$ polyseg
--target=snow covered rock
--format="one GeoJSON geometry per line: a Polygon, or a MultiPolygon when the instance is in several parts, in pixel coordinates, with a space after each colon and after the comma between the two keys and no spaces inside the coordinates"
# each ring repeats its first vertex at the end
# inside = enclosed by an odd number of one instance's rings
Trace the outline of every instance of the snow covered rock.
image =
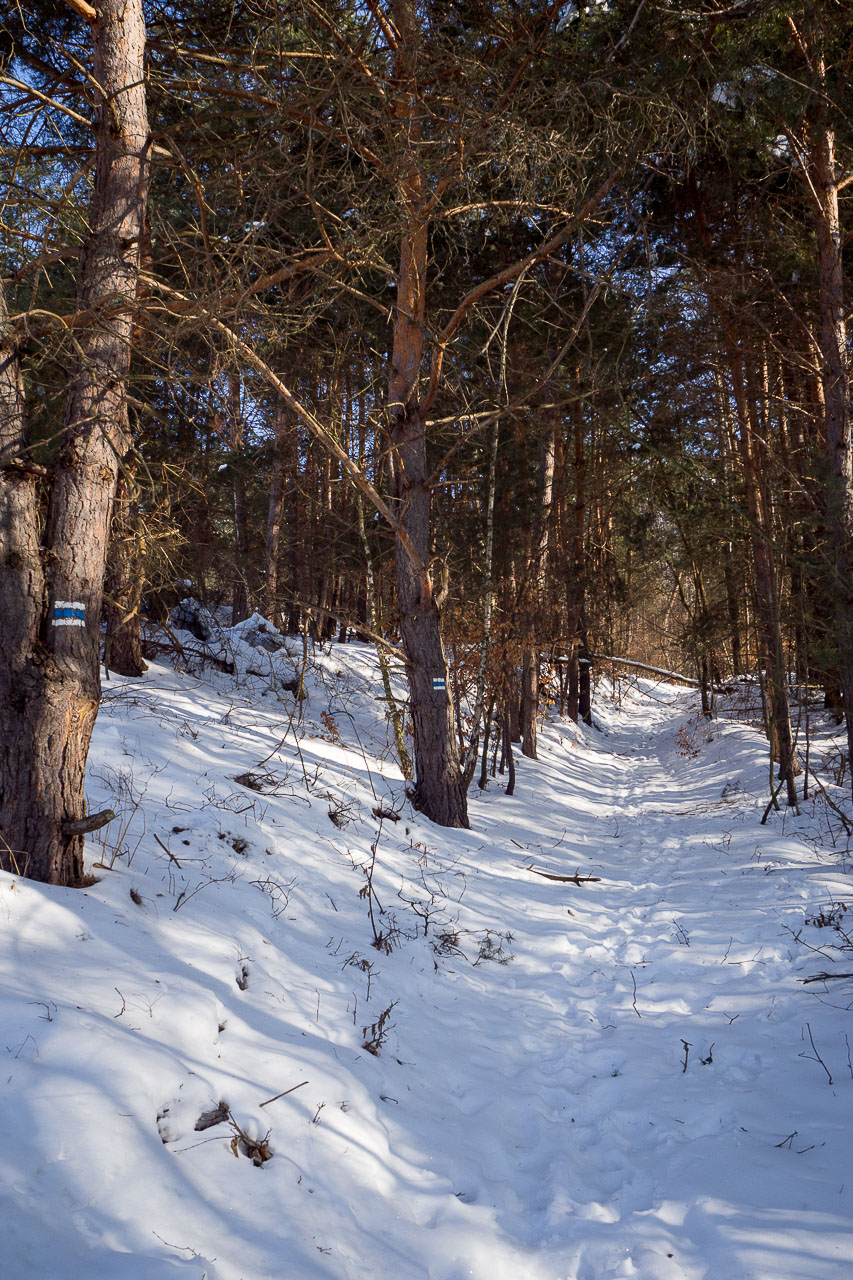
{"type": "Polygon", "coordinates": [[[259,613],[255,612],[247,619],[228,629],[229,635],[235,640],[241,640],[255,648],[260,648],[272,653],[277,652],[287,647],[285,639],[280,631],[259,613]]]}
{"type": "Polygon", "coordinates": [[[186,597],[171,610],[170,621],[175,628],[189,632],[198,639],[204,642],[221,639],[221,629],[210,610],[194,597],[186,597]]]}

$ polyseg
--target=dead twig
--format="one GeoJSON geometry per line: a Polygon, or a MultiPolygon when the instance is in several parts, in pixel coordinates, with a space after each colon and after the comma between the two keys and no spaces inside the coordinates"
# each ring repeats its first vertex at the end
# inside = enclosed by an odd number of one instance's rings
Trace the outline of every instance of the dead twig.
{"type": "Polygon", "coordinates": [[[831,798],[816,773],[812,772],[812,781],[817,786],[828,806],[839,818],[845,831],[848,836],[853,834],[853,828],[847,816],[843,811],[831,798]]]}
{"type": "Polygon", "coordinates": [[[636,978],[633,970],[631,970],[632,981],[633,985],[633,995],[632,1004],[634,1009],[639,1019],[643,1018],[637,1006],[637,987],[636,978]]]}
{"type": "Polygon", "coordinates": [[[259,1106],[264,1107],[277,1100],[283,1097],[306,1085],[310,1082],[306,1080],[290,1088],[259,1104],[259,1106]]]}
{"type": "Polygon", "coordinates": [[[824,981],[832,979],[838,979],[853,978],[853,973],[849,972],[840,972],[834,973],[823,972],[798,980],[803,984],[807,984],[820,981],[824,981]]]}
{"type": "Polygon", "coordinates": [[[829,1085],[833,1085],[833,1078],[829,1070],[820,1055],[816,1047],[811,1030],[810,1024],[806,1022],[806,1027],[813,1054],[802,1053],[798,1056],[815,1061],[821,1065],[827,1075],[829,1085]]]}
{"type": "Polygon", "coordinates": [[[182,869],[179,860],[175,857],[156,833],[154,833],[154,838],[172,862],[180,869],[182,869]]]}

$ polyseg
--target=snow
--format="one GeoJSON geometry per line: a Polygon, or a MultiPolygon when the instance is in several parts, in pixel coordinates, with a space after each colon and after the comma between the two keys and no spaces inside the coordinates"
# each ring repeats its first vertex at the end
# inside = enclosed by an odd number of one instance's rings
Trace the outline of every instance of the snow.
{"type": "Polygon", "coordinates": [[[733,107],[737,104],[739,95],[736,86],[731,83],[724,82],[720,82],[713,86],[711,97],[713,103],[727,107],[733,107]]]}
{"type": "Polygon", "coordinates": [[[88,787],[93,808],[109,802],[120,815],[89,847],[97,884],[72,892],[5,875],[0,880],[4,1144],[0,1166],[4,1275],[59,1280],[249,1280],[392,1277],[396,1280],[833,1280],[850,1274],[853,1155],[846,1128],[853,1091],[848,1042],[852,980],[801,981],[816,974],[853,969],[838,944],[850,883],[845,841],[820,803],[761,822],[768,784],[765,748],[756,728],[733,715],[702,722],[693,694],[637,680],[621,705],[598,699],[599,732],[550,718],[541,731],[539,762],[519,759],[516,795],[507,799],[498,780],[471,801],[472,831],[443,831],[411,811],[390,747],[374,653],[364,644],[337,646],[312,664],[302,716],[274,670],[288,653],[268,654],[269,675],[253,676],[258,654],[235,632],[236,676],[153,665],[143,680],[110,680],[96,730],[88,787]],[[254,1165],[239,1137],[270,1145],[271,1158],[254,1165]],[[195,1122],[223,1102],[229,1118],[199,1132],[195,1122]],[[600,877],[573,885],[535,872],[600,877]]]}

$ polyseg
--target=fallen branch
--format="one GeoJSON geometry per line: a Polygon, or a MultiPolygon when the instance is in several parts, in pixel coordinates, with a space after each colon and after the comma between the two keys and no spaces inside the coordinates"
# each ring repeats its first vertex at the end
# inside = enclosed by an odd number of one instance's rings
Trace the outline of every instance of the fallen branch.
{"type": "Polygon", "coordinates": [[[806,1026],[813,1054],[801,1053],[799,1056],[806,1059],[815,1061],[821,1065],[825,1072],[828,1078],[828,1083],[831,1087],[833,1083],[833,1078],[828,1068],[819,1053],[816,1047],[810,1025],[807,1021],[806,1026]]]}
{"type": "Polygon", "coordinates": [[[637,987],[635,974],[633,970],[631,970],[633,989],[632,1006],[639,1019],[643,1018],[637,1006],[637,987]]]}
{"type": "Polygon", "coordinates": [[[760,825],[765,825],[769,816],[771,810],[774,806],[778,811],[779,807],[777,798],[786,782],[784,777],[779,783],[775,790],[773,790],[762,817],[760,821],[760,825]]]}
{"type": "Polygon", "coordinates": [[[811,776],[813,782],[818,788],[830,809],[838,816],[847,835],[853,834],[853,828],[847,816],[839,806],[832,800],[817,774],[813,771],[811,776]]]}
{"type": "Polygon", "coordinates": [[[172,863],[180,869],[182,869],[181,864],[177,858],[171,852],[165,844],[155,832],[154,835],[154,839],[166,854],[172,863]]]}
{"type": "Polygon", "coordinates": [[[633,660],[607,655],[590,654],[591,661],[610,663],[644,671],[695,687],[700,687],[700,682],[694,678],[688,677],[678,673],[633,660]]]}
{"type": "Polygon", "coordinates": [[[234,674],[235,670],[234,662],[216,655],[207,650],[181,644],[165,624],[159,624],[167,630],[170,637],[170,641],[164,641],[146,636],[143,645],[150,650],[165,653],[176,653],[184,662],[194,657],[198,658],[226,674],[234,674]]]}
{"type": "Polygon", "coordinates": [[[853,978],[853,973],[849,972],[839,972],[831,973],[823,972],[798,980],[804,984],[833,979],[838,979],[853,978]]]}
{"type": "Polygon", "coordinates": [[[549,880],[565,883],[572,883],[576,885],[591,882],[600,882],[601,878],[596,876],[588,875],[583,876],[578,872],[572,875],[561,875],[547,872],[537,869],[532,864],[525,869],[549,880]]]}
{"type": "Polygon", "coordinates": [[[260,1107],[264,1107],[277,1100],[291,1093],[309,1083],[307,1080],[299,1084],[295,1085],[279,1094],[259,1104],[260,1107]]]}

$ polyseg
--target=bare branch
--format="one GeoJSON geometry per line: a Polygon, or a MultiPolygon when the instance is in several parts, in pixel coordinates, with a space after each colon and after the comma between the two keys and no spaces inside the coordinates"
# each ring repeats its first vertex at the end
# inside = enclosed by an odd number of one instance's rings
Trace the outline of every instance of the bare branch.
{"type": "Polygon", "coordinates": [[[97,21],[98,15],[96,10],[84,0],[65,0],[65,3],[79,16],[90,23],[97,21]]]}
{"type": "Polygon", "coordinates": [[[318,442],[337,460],[352,482],[364,495],[390,526],[403,545],[418,574],[426,578],[427,568],[399,521],[395,517],[387,504],[354,461],[315,416],[290,390],[274,372],[265,360],[230,327],[213,314],[208,308],[151,276],[141,273],[140,279],[166,297],[183,305],[177,314],[187,314],[187,308],[198,317],[204,319],[231,342],[250,364],[278,394],[303,423],[318,442]]]}
{"type": "Polygon", "coordinates": [[[447,346],[471,308],[483,297],[506,284],[513,282],[520,273],[538,262],[566,242],[576,229],[606,197],[621,174],[621,167],[614,170],[582,206],[576,215],[538,248],[471,289],[460,302],[450,319],[437,337],[432,358],[429,388],[423,402],[423,411],[427,412],[434,401],[439,389],[444,355],[447,346]]]}

